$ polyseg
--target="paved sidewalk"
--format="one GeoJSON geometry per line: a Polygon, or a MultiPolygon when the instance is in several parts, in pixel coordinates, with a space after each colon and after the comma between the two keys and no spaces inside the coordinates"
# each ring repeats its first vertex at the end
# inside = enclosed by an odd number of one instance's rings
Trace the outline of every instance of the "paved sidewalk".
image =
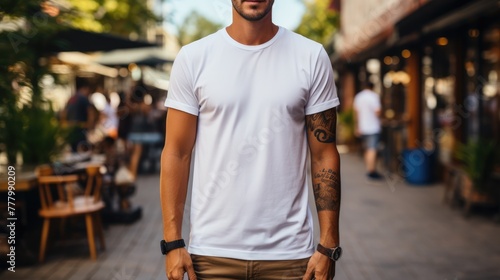
{"type": "Polygon", "coordinates": [[[441,203],[443,187],[439,185],[423,187],[409,186],[400,180],[388,180],[378,185],[368,184],[361,172],[362,168],[362,159],[351,155],[345,155],[342,162],[343,190],[341,220],[341,242],[345,250],[344,258],[339,264],[338,279],[380,279],[384,280],[395,279],[436,279],[447,280],[478,279],[487,280],[500,279],[500,225],[484,218],[472,217],[466,220],[460,212],[441,203]]]}
{"type": "MultiPolygon", "coordinates": [[[[344,249],[344,256],[337,266],[337,280],[411,280],[415,279],[456,280],[474,279],[489,280],[500,279],[500,225],[488,219],[473,216],[465,220],[460,212],[441,204],[443,188],[439,185],[424,187],[411,187],[400,181],[388,181],[378,184],[368,184],[365,178],[361,159],[353,155],[342,155],[342,181],[343,185],[341,219],[341,242],[344,249]]],[[[164,260],[159,251],[159,242],[162,238],[161,216],[158,191],[159,175],[139,177],[138,190],[133,202],[143,207],[143,219],[131,225],[112,225],[105,232],[107,250],[99,253],[97,262],[90,262],[85,238],[78,242],[48,248],[46,264],[25,268],[17,268],[15,273],[1,273],[0,279],[70,279],[121,280],[144,279],[164,279],[164,260]]]]}

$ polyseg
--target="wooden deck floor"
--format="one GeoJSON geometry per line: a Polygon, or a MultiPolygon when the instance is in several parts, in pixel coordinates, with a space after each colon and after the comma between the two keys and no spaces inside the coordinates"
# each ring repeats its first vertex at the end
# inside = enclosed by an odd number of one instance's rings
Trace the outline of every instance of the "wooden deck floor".
{"type": "MultiPolygon", "coordinates": [[[[500,279],[500,225],[481,217],[462,218],[460,212],[441,204],[442,186],[410,187],[403,183],[389,180],[379,184],[368,184],[363,176],[361,159],[351,155],[343,155],[342,167],[343,196],[341,220],[341,242],[344,249],[344,256],[337,266],[337,280],[362,280],[366,279],[383,280],[429,279],[444,280],[480,279],[485,280],[500,279]]],[[[50,247],[45,264],[16,269],[16,273],[6,272],[0,273],[0,279],[25,279],[42,280],[46,279],[77,280],[101,280],[166,279],[164,271],[164,257],[160,254],[158,244],[162,237],[162,225],[158,191],[159,175],[141,176],[138,181],[138,191],[133,199],[134,203],[143,207],[143,218],[132,225],[111,225],[105,231],[107,251],[98,253],[97,261],[90,261],[85,237],[81,241],[50,247]]]]}

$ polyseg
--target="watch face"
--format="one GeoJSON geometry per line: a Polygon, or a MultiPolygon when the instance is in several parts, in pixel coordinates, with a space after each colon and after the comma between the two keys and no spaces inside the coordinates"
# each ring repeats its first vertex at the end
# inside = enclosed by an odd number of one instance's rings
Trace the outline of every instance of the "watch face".
{"type": "Polygon", "coordinates": [[[165,249],[166,245],[166,242],[163,240],[161,240],[160,245],[162,254],[165,255],[167,252],[166,247],[165,249]]]}
{"type": "Polygon", "coordinates": [[[333,255],[333,260],[337,261],[341,256],[342,254],[342,249],[341,247],[337,247],[334,252],[333,255]]]}

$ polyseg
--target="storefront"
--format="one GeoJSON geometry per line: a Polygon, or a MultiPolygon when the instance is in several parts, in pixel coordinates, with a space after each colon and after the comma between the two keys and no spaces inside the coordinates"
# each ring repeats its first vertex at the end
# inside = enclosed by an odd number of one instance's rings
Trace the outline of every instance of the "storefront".
{"type": "Polygon", "coordinates": [[[481,139],[499,141],[500,127],[500,112],[499,108],[500,88],[498,77],[500,73],[500,5],[493,5],[496,1],[477,1],[444,15],[438,22],[448,19],[449,24],[422,36],[419,50],[421,54],[420,71],[420,86],[422,90],[421,97],[422,106],[421,110],[422,124],[420,129],[423,143],[435,148],[440,163],[447,164],[453,161],[455,149],[458,143],[481,139]]]}
{"type": "MultiPolygon", "coordinates": [[[[457,144],[472,139],[486,139],[500,141],[500,3],[496,0],[469,1],[465,0],[443,0],[441,1],[407,1],[413,4],[401,9],[399,14],[393,17],[394,21],[389,23],[384,19],[366,19],[367,23],[372,22],[380,24],[379,31],[354,48],[342,43],[342,38],[336,45],[339,52],[332,56],[334,65],[340,69],[339,75],[341,99],[352,100],[360,85],[367,80],[374,82],[382,100],[384,132],[384,163],[389,171],[396,171],[400,163],[400,155],[405,148],[422,148],[432,151],[439,166],[452,162],[457,144]]],[[[346,11],[341,9],[341,16],[346,11]]]]}

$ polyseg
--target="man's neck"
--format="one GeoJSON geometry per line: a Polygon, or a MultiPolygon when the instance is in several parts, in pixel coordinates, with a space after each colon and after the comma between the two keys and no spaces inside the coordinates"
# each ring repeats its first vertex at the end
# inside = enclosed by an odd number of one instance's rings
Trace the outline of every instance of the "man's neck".
{"type": "Polygon", "coordinates": [[[242,18],[238,16],[233,9],[233,23],[226,28],[228,33],[231,38],[240,43],[246,45],[259,45],[265,43],[270,40],[275,36],[279,29],[279,27],[274,24],[273,25],[271,13],[269,13],[266,17],[259,21],[249,21],[242,18]]]}

